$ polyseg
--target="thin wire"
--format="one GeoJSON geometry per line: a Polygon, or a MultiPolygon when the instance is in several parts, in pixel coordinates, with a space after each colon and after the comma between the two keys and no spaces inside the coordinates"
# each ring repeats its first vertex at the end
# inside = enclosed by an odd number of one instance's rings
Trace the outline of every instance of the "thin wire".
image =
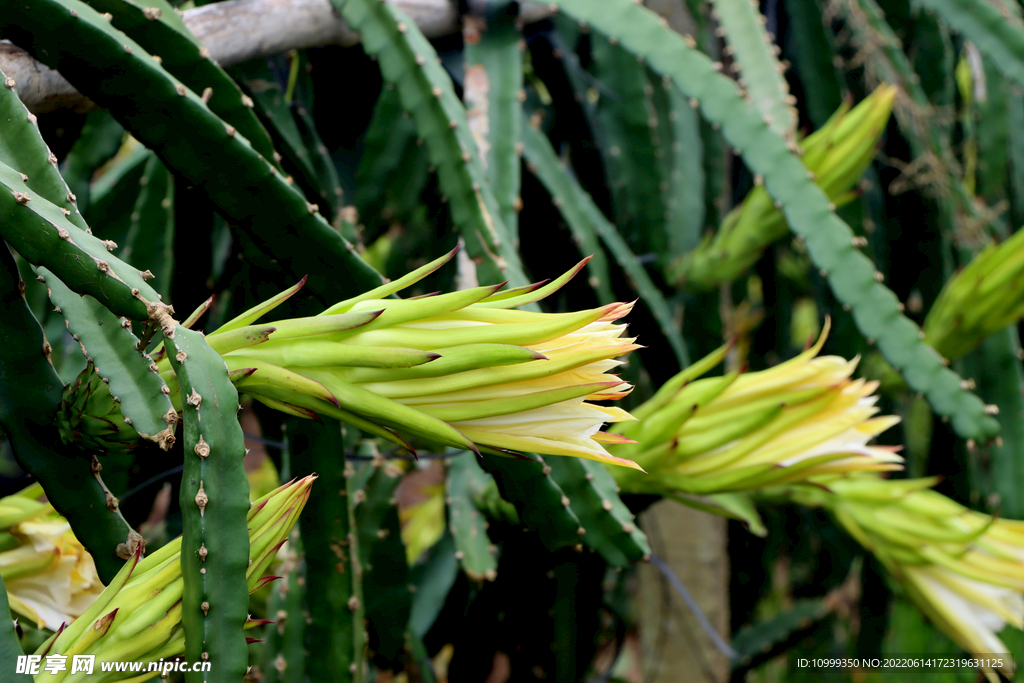
{"type": "Polygon", "coordinates": [[[261,444],[275,448],[282,451],[286,449],[287,445],[284,441],[271,440],[264,437],[246,432],[244,432],[244,436],[247,440],[251,440],[261,444]]]}
{"type": "Polygon", "coordinates": [[[737,655],[736,651],[724,640],[713,626],[681,581],[667,564],[659,557],[652,554],[649,561],[659,570],[685,602],[700,625],[712,641],[718,650],[730,659],[735,659],[737,655]]]}
{"type": "Polygon", "coordinates": [[[120,496],[119,499],[122,503],[134,494],[153,484],[161,481],[183,470],[183,465],[179,465],[152,477],[139,484],[120,496]]]}
{"type": "MultiPolygon", "coordinates": [[[[451,457],[457,453],[423,453],[416,456],[408,455],[401,455],[397,454],[397,449],[380,453],[384,458],[390,460],[404,460],[408,461],[442,459],[451,457]]],[[[245,438],[270,447],[283,451],[287,450],[287,445],[285,442],[268,439],[264,437],[246,432],[244,434],[245,438]]],[[[356,461],[371,461],[375,456],[362,455],[346,451],[345,454],[346,459],[356,461]]]]}
{"type": "MultiPolygon", "coordinates": [[[[183,470],[182,464],[151,477],[118,497],[122,502],[142,490],[155,483],[162,481],[183,470]]],[[[244,432],[245,438],[272,447],[282,450],[286,450],[287,446],[285,442],[272,440],[256,435],[244,432]]],[[[418,460],[431,460],[452,457],[452,453],[424,453],[418,455],[418,460]]],[[[399,455],[394,451],[381,454],[387,459],[415,461],[416,457],[409,455],[399,455]]],[[[356,461],[372,461],[373,456],[360,455],[350,452],[345,452],[346,459],[356,461]]]]}

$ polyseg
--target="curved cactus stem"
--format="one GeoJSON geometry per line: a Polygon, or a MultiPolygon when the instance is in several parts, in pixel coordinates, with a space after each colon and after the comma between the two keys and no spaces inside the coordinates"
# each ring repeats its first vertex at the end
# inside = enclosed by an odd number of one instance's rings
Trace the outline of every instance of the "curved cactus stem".
{"type": "Polygon", "coordinates": [[[124,211],[125,206],[134,205],[141,190],[140,183],[149,160],[155,156],[152,151],[138,144],[132,151],[121,150],[116,157],[109,162],[103,175],[91,184],[89,206],[87,213],[89,221],[98,226],[99,237],[119,243],[123,243],[131,222],[130,214],[124,211]]]}
{"type": "Polygon", "coordinates": [[[102,300],[113,313],[134,320],[147,321],[151,315],[149,304],[159,303],[159,295],[145,283],[141,273],[107,252],[112,247],[70,222],[63,209],[27,189],[21,173],[0,162],[0,234],[26,261],[49,269],[74,291],[102,300]]]}
{"type": "Polygon", "coordinates": [[[979,50],[991,59],[993,64],[1008,78],[1024,87],[1024,30],[1020,26],[1019,16],[1016,21],[1008,21],[996,5],[978,0],[923,0],[922,4],[932,10],[965,38],[973,42],[979,50]]]}
{"type": "Polygon", "coordinates": [[[977,169],[976,193],[991,204],[995,204],[1007,196],[1004,188],[1008,187],[1011,143],[1011,99],[1020,96],[1013,92],[1013,84],[999,72],[992,59],[984,58],[982,64],[987,86],[987,99],[975,103],[978,121],[985,121],[984,125],[977,126],[975,134],[977,140],[979,161],[977,169]]]}
{"type": "Polygon", "coordinates": [[[570,506],[579,519],[585,531],[583,539],[587,545],[600,553],[610,565],[624,567],[646,558],[651,552],[646,536],[637,526],[635,518],[619,497],[614,479],[603,464],[594,461],[564,457],[552,457],[547,460],[553,478],[570,500],[570,506]]]}
{"type": "Polygon", "coordinates": [[[543,133],[528,126],[523,132],[524,153],[530,173],[541,180],[564,219],[581,254],[587,255],[588,284],[594,289],[599,301],[607,302],[616,300],[612,286],[608,258],[597,234],[580,200],[585,193],[571,175],[567,167],[561,166],[561,162],[543,133]]]}
{"type": "Polygon", "coordinates": [[[449,459],[446,481],[447,519],[449,530],[455,541],[456,557],[466,575],[475,582],[493,581],[497,574],[497,559],[486,529],[485,519],[472,500],[473,491],[483,486],[482,478],[487,477],[476,460],[476,455],[466,451],[449,459]]]}
{"type": "MultiPolygon", "coordinates": [[[[301,142],[307,150],[316,182],[315,194],[326,215],[335,219],[344,197],[342,182],[333,158],[321,139],[312,110],[313,104],[312,94],[313,83],[308,69],[312,66],[306,58],[304,51],[296,51],[294,59],[298,59],[300,63],[296,88],[293,97],[294,118],[299,132],[301,142]]],[[[338,224],[331,222],[336,228],[338,224]]]]}
{"type": "Polygon", "coordinates": [[[795,141],[795,131],[797,123],[797,112],[790,102],[789,88],[783,73],[784,69],[776,56],[778,48],[773,44],[771,35],[764,28],[765,18],[760,14],[759,5],[748,0],[713,0],[714,14],[730,48],[730,52],[748,95],[753,105],[767,120],[771,130],[787,141],[795,141]]]}
{"type": "Polygon", "coordinates": [[[424,561],[415,565],[412,571],[411,584],[416,588],[413,598],[409,620],[409,631],[413,637],[422,639],[430,629],[444,606],[458,575],[458,561],[456,557],[455,543],[451,533],[446,530],[440,540],[428,550],[424,561]]]}
{"type": "Polygon", "coordinates": [[[842,103],[842,92],[845,87],[842,71],[833,61],[832,56],[836,51],[836,39],[830,27],[825,25],[824,14],[827,8],[814,0],[792,0],[785,8],[791,31],[803,38],[794,47],[794,70],[805,87],[802,104],[807,109],[809,122],[814,130],[821,127],[842,103]]]}
{"type": "Polygon", "coordinates": [[[0,258],[3,268],[0,278],[0,362],[0,418],[15,457],[23,468],[38,479],[55,509],[67,518],[76,536],[92,554],[100,579],[108,584],[143,540],[127,523],[119,511],[117,499],[106,489],[99,474],[100,468],[98,461],[67,454],[62,450],[58,433],[53,423],[60,405],[62,384],[48,361],[49,345],[20,292],[21,280],[14,260],[5,245],[0,245],[0,258]]]}
{"type": "Polygon", "coordinates": [[[701,135],[700,116],[688,104],[677,88],[652,79],[654,93],[652,98],[661,130],[662,148],[669,150],[664,155],[666,186],[665,193],[665,228],[667,240],[667,263],[696,247],[704,228],[705,206],[704,144],[701,135]]]}
{"type": "Polygon", "coordinates": [[[599,141],[606,172],[607,183],[613,196],[614,221],[630,248],[636,252],[662,254],[666,246],[664,229],[665,209],[661,184],[668,179],[662,176],[663,166],[657,154],[666,141],[659,140],[657,125],[650,124],[656,113],[653,106],[648,70],[631,54],[599,34],[591,38],[591,51],[599,95],[593,122],[595,139],[599,141]]]}
{"type": "MultiPolygon", "coordinates": [[[[309,274],[311,292],[325,304],[380,284],[381,278],[278,171],[236,129],[213,113],[198,95],[170,75],[143,48],[111,26],[102,16],[78,0],[41,0],[30,5],[11,6],[0,19],[4,35],[56,69],[94,101],[108,108],[130,133],[159,155],[168,168],[187,182],[203,190],[227,221],[241,230],[296,280],[309,274]],[[336,277],[338,270],[346,271],[347,278],[336,277]]],[[[56,268],[52,270],[73,286],[56,268]]]]}
{"type": "Polygon", "coordinates": [[[731,644],[737,653],[732,666],[745,668],[754,666],[752,662],[759,661],[774,648],[801,631],[808,629],[831,613],[827,598],[815,598],[795,601],[793,605],[770,618],[742,628],[734,637],[731,644]]]}
{"type": "Polygon", "coordinates": [[[508,280],[513,287],[529,284],[515,247],[516,236],[511,234],[501,218],[501,211],[483,168],[477,146],[469,127],[465,110],[455,93],[451,80],[439,62],[436,52],[411,19],[392,3],[381,3],[374,0],[330,0],[346,21],[362,35],[364,50],[377,59],[385,79],[396,84],[403,106],[411,115],[437,169],[441,190],[449,200],[455,224],[464,232],[468,254],[478,261],[477,274],[480,283],[493,284],[508,280]]]}
{"type": "Polygon", "coordinates": [[[321,477],[313,488],[300,520],[303,546],[306,558],[306,590],[310,621],[307,630],[307,671],[318,671],[323,679],[338,683],[361,683],[365,677],[365,655],[364,608],[362,590],[362,569],[352,501],[348,480],[354,473],[351,464],[346,462],[343,427],[334,419],[327,419],[321,424],[309,420],[293,419],[287,423],[288,446],[295,474],[317,472],[321,477]]]}
{"type": "MultiPolygon", "coordinates": [[[[166,353],[179,380],[184,401],[183,410],[185,455],[180,497],[183,521],[181,568],[184,584],[181,619],[185,634],[185,657],[191,661],[211,661],[221,680],[240,680],[247,671],[248,650],[242,630],[248,614],[248,589],[246,575],[250,554],[247,514],[249,509],[248,481],[243,464],[244,438],[237,418],[238,398],[221,357],[207,345],[201,333],[178,326],[165,336],[166,353]]],[[[202,683],[205,676],[196,672],[185,675],[188,683],[202,683]]]]}
{"type": "Polygon", "coordinates": [[[643,58],[654,72],[670,79],[684,94],[697,100],[706,119],[721,126],[724,137],[741,153],[750,170],[763,176],[766,189],[780,205],[793,232],[804,239],[809,253],[841,303],[849,306],[859,329],[904,376],[911,387],[925,394],[937,413],[951,418],[957,434],[984,441],[998,434],[998,424],[975,395],[962,388],[960,376],[944,366],[942,359],[921,341],[918,327],[900,312],[900,303],[893,292],[876,280],[874,264],[855,247],[853,232],[833,211],[824,193],[814,184],[801,161],[741,97],[734,82],[716,71],[709,58],[687,45],[683,37],[661,24],[656,14],[629,0],[607,0],[597,5],[586,0],[555,0],[553,4],[573,17],[618,40],[624,48],[643,58]]]}
{"type": "Polygon", "coordinates": [[[123,32],[149,53],[160,57],[163,68],[195,93],[205,93],[209,88],[209,96],[204,98],[210,110],[233,127],[252,144],[254,150],[281,169],[274,159],[274,149],[270,137],[255,114],[252,100],[245,95],[233,79],[210,57],[209,53],[192,34],[170,3],[165,0],[147,0],[143,2],[125,2],[121,0],[88,0],[88,4],[99,12],[109,13],[114,27],[123,32]]]}
{"type": "Polygon", "coordinates": [[[430,158],[425,146],[418,143],[415,123],[405,115],[395,84],[386,83],[378,99],[367,131],[357,174],[358,184],[354,197],[361,218],[368,228],[367,241],[372,240],[391,223],[387,217],[401,218],[409,216],[416,209],[429,177],[430,158]]]}
{"type": "Polygon", "coordinates": [[[305,591],[304,564],[302,560],[301,542],[297,530],[289,538],[288,552],[282,569],[283,577],[278,583],[274,584],[267,602],[267,615],[275,620],[264,627],[264,644],[260,668],[264,683],[302,683],[305,675],[305,661],[304,646],[306,622],[304,606],[305,591]]]}
{"type": "Polygon", "coordinates": [[[0,130],[0,161],[25,175],[24,185],[50,202],[67,211],[68,221],[84,230],[88,228],[76,205],[75,197],[57,168],[57,159],[42,138],[38,128],[36,116],[30,113],[17,96],[15,80],[0,72],[0,79],[5,79],[5,87],[0,92],[0,119],[6,123],[0,130]]]}
{"type": "MultiPolygon", "coordinates": [[[[35,199],[34,216],[19,216],[33,222],[41,218],[48,221],[57,234],[58,251],[69,245],[79,246],[78,250],[71,249],[64,251],[65,259],[70,254],[90,254],[94,266],[102,273],[120,281],[124,288],[105,281],[96,289],[96,280],[108,280],[90,270],[72,276],[71,281],[90,287],[81,280],[92,281],[92,292],[101,291],[123,315],[142,320],[152,316],[147,304],[160,300],[154,290],[144,283],[144,277],[126,264],[107,254],[116,244],[96,240],[75,204],[76,199],[57,169],[57,159],[42,139],[34,115],[28,112],[17,96],[13,79],[7,79],[0,95],[0,118],[6,119],[0,146],[0,164],[6,164],[2,171],[10,197],[7,201],[11,207],[28,205],[35,199]]],[[[27,260],[37,263],[52,259],[53,254],[41,246],[48,240],[36,230],[36,234],[16,235],[7,238],[27,260]],[[41,260],[32,261],[31,253],[36,254],[41,260]]],[[[51,265],[68,272],[58,266],[59,260],[51,265]]],[[[88,262],[80,258],[79,266],[88,262]]],[[[51,244],[55,235],[49,234],[51,244]]]]}
{"type": "Polygon", "coordinates": [[[93,360],[99,373],[109,384],[110,391],[127,421],[145,439],[155,442],[164,450],[169,450],[175,439],[174,434],[177,423],[177,416],[168,397],[169,391],[150,357],[138,349],[139,340],[125,324],[91,296],[78,296],[48,270],[39,267],[38,272],[47,286],[50,299],[64,317],[69,331],[77,338],[85,354],[93,360]]]}
{"type": "Polygon", "coordinates": [[[578,680],[583,676],[578,655],[582,639],[587,638],[578,618],[585,609],[585,599],[581,597],[586,584],[578,563],[572,558],[557,562],[550,571],[554,590],[552,605],[552,643],[551,647],[555,660],[555,673],[553,678],[562,681],[578,680]]]}
{"type": "Polygon", "coordinates": [[[411,662],[407,666],[414,676],[418,676],[418,680],[422,683],[439,683],[432,665],[429,653],[422,639],[416,636],[412,633],[406,633],[406,648],[411,662]]]}
{"type": "MultiPolygon", "coordinates": [[[[285,93],[267,59],[254,59],[233,67],[229,71],[239,82],[254,103],[254,110],[273,139],[275,148],[282,156],[286,171],[292,173],[307,196],[323,196],[326,191],[321,185],[312,156],[293,113],[292,105],[284,99],[285,93]]],[[[283,61],[284,57],[280,56],[274,59],[283,61]]],[[[338,200],[333,197],[329,197],[333,202],[338,200]]]]}
{"type": "Polygon", "coordinates": [[[975,467],[982,468],[981,463],[988,462],[987,472],[978,476],[979,483],[984,482],[982,490],[996,493],[999,501],[996,509],[1010,519],[1020,519],[1024,514],[1024,424],[1018,417],[1024,413],[1024,373],[1020,358],[1021,346],[1016,327],[1011,325],[985,338],[977,352],[968,355],[962,361],[966,376],[978,377],[978,390],[980,394],[1000,407],[998,418],[1002,427],[999,441],[980,448],[982,455],[971,453],[975,467]]]}
{"type": "Polygon", "coordinates": [[[868,59],[866,66],[873,72],[875,79],[897,85],[909,100],[909,105],[895,107],[894,113],[915,157],[928,156],[933,175],[939,183],[934,199],[939,209],[939,219],[946,232],[951,233],[969,224],[987,225],[991,220],[967,191],[956,159],[948,142],[952,130],[943,121],[902,46],[902,42],[885,19],[881,7],[873,0],[848,0],[834,5],[850,31],[853,44],[860,49],[864,49],[868,59]]]}

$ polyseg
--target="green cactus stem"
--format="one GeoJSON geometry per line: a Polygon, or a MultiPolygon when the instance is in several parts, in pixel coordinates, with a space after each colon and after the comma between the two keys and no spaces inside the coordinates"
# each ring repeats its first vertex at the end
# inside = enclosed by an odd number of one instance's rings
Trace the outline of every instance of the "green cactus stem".
{"type": "MultiPolygon", "coordinates": [[[[217,680],[238,681],[247,672],[248,652],[242,629],[247,619],[248,591],[246,576],[250,553],[246,516],[249,509],[248,482],[243,464],[244,438],[236,414],[239,408],[237,394],[220,356],[207,345],[201,333],[176,326],[172,333],[165,336],[166,353],[179,379],[185,402],[183,407],[185,456],[180,498],[183,520],[181,559],[184,588],[181,618],[185,633],[185,658],[191,661],[210,661],[216,669],[217,680]]],[[[188,683],[202,683],[205,677],[199,673],[190,673],[185,676],[188,683]]]]}

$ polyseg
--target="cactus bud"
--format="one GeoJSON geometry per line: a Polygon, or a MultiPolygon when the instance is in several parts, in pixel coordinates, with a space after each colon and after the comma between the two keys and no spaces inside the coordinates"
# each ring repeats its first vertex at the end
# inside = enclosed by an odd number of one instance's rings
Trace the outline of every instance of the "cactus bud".
{"type": "MultiPolygon", "coordinates": [[[[298,290],[297,286],[247,312],[206,337],[209,343],[224,359],[238,390],[274,408],[302,417],[329,416],[413,450],[397,431],[436,444],[471,450],[520,451],[580,457],[635,468],[634,462],[611,456],[605,448],[606,435],[599,431],[604,423],[632,419],[624,410],[588,402],[620,399],[631,391],[631,385],[608,372],[622,363],[614,359],[638,348],[615,321],[629,313],[632,304],[614,303],[582,312],[547,314],[512,309],[551,295],[586,264],[586,260],[552,283],[500,293],[497,285],[408,300],[384,298],[427,276],[454,256],[454,252],[390,284],[333,306],[316,317],[277,321],[268,326],[251,324],[298,290]]],[[[161,374],[173,389],[172,403],[180,407],[182,398],[166,359],[161,360],[161,374]]]]}
{"type": "Polygon", "coordinates": [[[837,357],[817,357],[828,333],[828,323],[815,345],[794,358],[767,370],[696,379],[722,361],[729,347],[725,346],[666,383],[654,397],[633,412],[640,421],[623,425],[618,432],[639,442],[608,446],[614,454],[633,459],[651,474],[637,477],[630,471],[613,469],[616,481],[625,492],[671,494],[710,494],[741,491],[802,480],[827,473],[902,469],[902,459],[889,447],[867,445],[869,440],[900,421],[896,416],[876,416],[876,383],[852,378],[858,359],[850,361],[837,357]]]}
{"type": "MultiPolygon", "coordinates": [[[[996,634],[1008,623],[1018,628],[1024,627],[1024,522],[994,518],[967,508],[929,488],[937,479],[889,480],[871,474],[817,479],[814,486],[792,486],[785,492],[790,500],[807,505],[829,509],[843,528],[884,564],[906,591],[908,596],[936,627],[969,652],[979,657],[1010,652],[996,634]]],[[[993,669],[982,669],[991,680],[998,680],[993,669]]]]}
{"type": "MultiPolygon", "coordinates": [[[[834,206],[842,206],[857,196],[854,187],[874,156],[878,142],[886,127],[897,91],[893,86],[883,85],[852,110],[845,104],[817,131],[801,142],[803,152],[802,159],[808,170],[808,175],[827,195],[834,206]]],[[[755,186],[740,205],[729,213],[713,236],[709,236],[695,249],[670,267],[669,278],[693,288],[706,290],[735,279],[757,261],[765,247],[784,236],[788,230],[786,219],[763,186],[755,186]]]]}
{"type": "MultiPolygon", "coordinates": [[[[180,537],[143,559],[137,553],[122,569],[111,583],[82,615],[67,627],[50,643],[44,644],[50,655],[82,652],[86,646],[101,661],[131,660],[146,662],[172,658],[184,653],[184,636],[181,626],[181,599],[183,587],[180,558],[181,542],[180,537]]],[[[248,515],[251,561],[246,572],[250,593],[265,582],[262,575],[288,536],[308,498],[315,477],[311,476],[281,486],[253,503],[248,515]]],[[[203,603],[203,612],[217,607],[203,603]]]]}
{"type": "Polygon", "coordinates": [[[75,381],[64,388],[60,410],[57,415],[57,427],[63,443],[67,445],[74,444],[88,451],[118,453],[128,453],[136,448],[141,438],[138,433],[123,416],[117,398],[111,395],[109,387],[101,378],[90,361],[75,381]]]}
{"type": "Polygon", "coordinates": [[[955,360],[979,345],[985,337],[1019,320],[1024,314],[1024,230],[1020,230],[1001,244],[987,246],[965,267],[946,283],[927,315],[923,326],[925,342],[932,346],[944,358],[955,360]]]}

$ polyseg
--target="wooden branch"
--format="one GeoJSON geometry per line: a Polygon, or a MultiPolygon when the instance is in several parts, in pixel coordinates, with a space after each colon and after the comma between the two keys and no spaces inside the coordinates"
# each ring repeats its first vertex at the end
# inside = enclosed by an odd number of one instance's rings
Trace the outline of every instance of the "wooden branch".
{"type": "MultiPolygon", "coordinates": [[[[212,58],[226,67],[254,58],[276,54],[289,50],[332,45],[350,46],[359,42],[359,36],[334,14],[328,0],[228,0],[188,10],[184,14],[184,22],[197,38],[210,50],[212,58]]],[[[0,43],[0,71],[16,80],[19,96],[31,112],[40,113],[67,108],[83,112],[97,107],[74,89],[60,74],[37,62],[25,51],[8,43],[0,43]]],[[[460,30],[455,0],[392,0],[411,17],[429,39],[456,33],[460,30]]],[[[535,21],[551,14],[550,9],[529,2],[521,4],[520,17],[525,22],[535,21]]]]}

